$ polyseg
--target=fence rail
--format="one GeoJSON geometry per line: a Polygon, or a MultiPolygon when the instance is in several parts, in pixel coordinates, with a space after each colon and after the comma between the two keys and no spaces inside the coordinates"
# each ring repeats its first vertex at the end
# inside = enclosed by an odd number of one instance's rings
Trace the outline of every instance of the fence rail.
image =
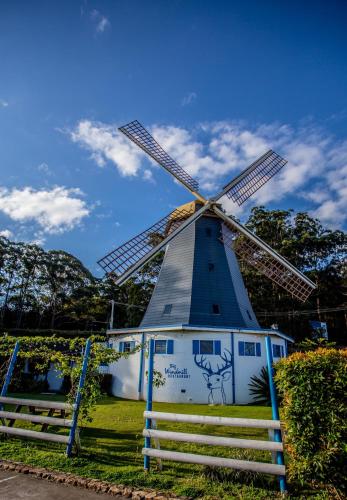
{"type": "Polygon", "coordinates": [[[186,442],[216,446],[221,446],[239,448],[273,451],[283,451],[283,444],[278,442],[270,441],[254,440],[233,438],[196,434],[175,432],[150,429],[143,429],[143,436],[153,438],[172,441],[186,442]]]}
{"type": "Polygon", "coordinates": [[[153,392],[154,356],[154,340],[150,338],[149,345],[148,378],[146,410],[144,414],[145,426],[143,433],[145,440],[143,451],[144,459],[144,468],[147,472],[150,468],[150,458],[162,459],[174,461],[204,465],[214,467],[225,467],[235,469],[275,475],[279,480],[280,489],[283,494],[286,490],[286,484],[282,437],[275,386],[273,381],[272,364],[272,351],[271,340],[269,335],[266,340],[267,365],[269,373],[269,380],[272,408],[272,420],[221,417],[171,413],[152,411],[153,392]],[[192,443],[215,446],[271,451],[273,463],[268,463],[189,453],[160,449],[160,439],[168,441],[192,443]],[[164,421],[180,423],[232,427],[268,429],[269,441],[235,438],[203,434],[185,433],[173,431],[157,430],[157,424],[159,420],[164,421]],[[152,438],[157,448],[150,447],[152,438]]]}
{"type": "Polygon", "coordinates": [[[280,421],[278,420],[255,419],[235,418],[223,417],[209,416],[185,414],[170,413],[151,411],[144,411],[144,418],[182,423],[202,424],[213,425],[243,427],[255,428],[276,429],[280,429],[280,421]]]}
{"type": "Polygon", "coordinates": [[[279,476],[285,475],[285,466],[269,463],[256,462],[232,459],[220,457],[194,454],[178,452],[166,450],[161,450],[150,448],[144,448],[141,453],[146,456],[165,459],[171,461],[176,461],[210,466],[215,467],[224,467],[241,470],[245,470],[279,476]]]}

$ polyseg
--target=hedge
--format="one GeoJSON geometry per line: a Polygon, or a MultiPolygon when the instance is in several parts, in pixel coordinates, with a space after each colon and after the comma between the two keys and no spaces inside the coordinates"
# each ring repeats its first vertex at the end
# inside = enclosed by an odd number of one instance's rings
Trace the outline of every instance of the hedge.
{"type": "Polygon", "coordinates": [[[285,428],[285,438],[286,448],[290,458],[287,470],[290,479],[298,480],[301,484],[308,482],[319,484],[332,484],[338,488],[346,489],[347,465],[347,404],[346,399],[347,377],[347,351],[321,348],[314,351],[294,354],[280,361],[276,367],[276,384],[283,398],[282,407],[282,416],[285,428]]]}

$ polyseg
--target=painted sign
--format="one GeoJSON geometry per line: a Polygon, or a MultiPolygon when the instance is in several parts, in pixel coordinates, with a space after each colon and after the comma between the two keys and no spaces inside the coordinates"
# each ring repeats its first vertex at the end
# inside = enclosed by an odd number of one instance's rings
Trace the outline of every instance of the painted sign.
{"type": "Polygon", "coordinates": [[[322,337],[328,339],[328,335],[327,324],[328,323],[316,321],[310,321],[310,325],[312,329],[313,333],[313,337],[316,338],[322,337]]]}
{"type": "Polygon", "coordinates": [[[165,375],[167,378],[171,378],[186,379],[190,378],[190,374],[188,373],[188,369],[186,368],[179,369],[176,364],[171,363],[168,368],[165,368],[165,375]]]}
{"type": "Polygon", "coordinates": [[[228,381],[231,377],[231,372],[226,370],[232,367],[233,361],[231,352],[225,348],[223,355],[219,355],[223,363],[221,368],[217,362],[217,369],[213,370],[210,361],[208,361],[204,355],[194,355],[194,361],[197,366],[202,369],[203,373],[202,374],[207,384],[208,394],[208,404],[226,404],[226,397],[224,387],[224,382],[228,381]]]}

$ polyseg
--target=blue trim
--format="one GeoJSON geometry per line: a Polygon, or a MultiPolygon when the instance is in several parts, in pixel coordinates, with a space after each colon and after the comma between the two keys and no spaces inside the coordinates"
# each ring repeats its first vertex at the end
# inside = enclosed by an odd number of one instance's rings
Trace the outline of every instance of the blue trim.
{"type": "Polygon", "coordinates": [[[75,408],[73,412],[72,422],[72,426],[70,430],[68,443],[66,451],[66,456],[71,457],[72,449],[75,439],[76,428],[77,429],[79,409],[82,397],[82,392],[84,385],[86,377],[91,347],[91,339],[88,339],[85,346],[83,358],[82,369],[74,404],[75,404],[75,408]]]}
{"type": "Polygon", "coordinates": [[[221,341],[219,340],[215,340],[214,343],[214,354],[216,355],[220,355],[221,353],[221,341]]]}
{"type": "Polygon", "coordinates": [[[244,346],[245,342],[243,341],[239,341],[238,344],[238,350],[239,356],[243,356],[245,355],[244,346]]]}
{"type": "Polygon", "coordinates": [[[142,391],[143,377],[143,373],[144,353],[144,347],[145,335],[146,334],[142,333],[141,338],[141,342],[140,361],[139,371],[138,384],[138,392],[140,396],[142,391]]]}
{"type": "MultiPolygon", "coordinates": [[[[273,367],[272,348],[270,335],[265,338],[266,349],[267,365],[269,377],[270,394],[271,398],[272,412],[272,420],[279,420],[279,413],[278,402],[277,398],[276,389],[273,378],[273,367]]],[[[286,480],[285,476],[279,476],[280,489],[283,494],[287,489],[286,484],[286,480]]],[[[282,452],[277,452],[277,464],[284,465],[284,457],[282,452]]],[[[274,436],[276,442],[282,442],[281,430],[275,430],[274,436]]]]}
{"type": "Polygon", "coordinates": [[[234,345],[234,335],[235,334],[231,333],[231,344],[232,364],[232,368],[231,366],[232,372],[232,404],[235,404],[236,399],[235,394],[235,364],[234,345]]]}
{"type": "Polygon", "coordinates": [[[174,352],[174,341],[172,339],[168,339],[167,342],[167,354],[173,354],[174,352]]]}
{"type": "MultiPolygon", "coordinates": [[[[7,393],[9,385],[10,384],[13,373],[17,358],[18,352],[20,348],[20,343],[18,340],[15,345],[14,349],[11,355],[10,362],[8,368],[2,388],[0,393],[1,397],[5,397],[7,393]]],[[[2,410],[4,405],[0,405],[0,410],[2,410]]]]}
{"type": "MultiPolygon", "coordinates": [[[[154,343],[154,339],[149,339],[149,347],[148,370],[147,393],[146,407],[146,411],[152,411],[153,387],[153,381],[154,359],[154,350],[155,346],[154,343]]],[[[144,468],[147,472],[150,468],[150,457],[145,455],[144,460],[144,468]]],[[[151,448],[151,439],[146,436],[144,446],[146,448],[151,448]]],[[[145,429],[151,429],[151,419],[147,418],[145,424],[145,429]]]]}
{"type": "Polygon", "coordinates": [[[195,354],[199,354],[200,348],[200,344],[199,340],[193,340],[192,343],[192,353],[195,354]]]}

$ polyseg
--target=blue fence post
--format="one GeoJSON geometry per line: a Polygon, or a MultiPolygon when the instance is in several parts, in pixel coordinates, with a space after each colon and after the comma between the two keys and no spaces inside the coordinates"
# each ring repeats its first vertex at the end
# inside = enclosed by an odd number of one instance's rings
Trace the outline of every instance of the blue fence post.
{"type": "MultiPolygon", "coordinates": [[[[1,391],[0,395],[1,397],[5,397],[7,393],[9,385],[11,381],[13,373],[17,358],[18,352],[20,347],[20,343],[18,340],[15,345],[14,349],[11,355],[10,361],[4,381],[1,391]]],[[[1,403],[0,407],[1,411],[3,409],[3,405],[1,403]]]]}
{"type": "Polygon", "coordinates": [[[81,401],[82,395],[82,389],[83,389],[86,377],[91,346],[91,339],[88,339],[85,346],[81,374],[78,387],[75,398],[71,429],[70,429],[68,445],[67,444],[66,454],[68,457],[71,456],[73,446],[78,422],[79,409],[81,401]]]}
{"type": "Polygon", "coordinates": [[[138,398],[141,399],[142,388],[143,382],[142,384],[143,378],[143,372],[144,354],[145,345],[144,347],[145,338],[145,334],[143,333],[142,333],[141,338],[141,342],[140,361],[139,373],[138,386],[138,398]]]}
{"type": "MultiPolygon", "coordinates": [[[[272,347],[271,340],[270,336],[266,336],[265,341],[266,347],[267,365],[268,371],[270,392],[272,411],[272,420],[279,420],[279,410],[276,389],[273,378],[273,366],[272,347]]],[[[279,476],[280,491],[283,493],[287,491],[286,480],[285,476],[279,476]]],[[[277,465],[284,465],[284,457],[282,452],[277,452],[277,465]]],[[[282,442],[281,431],[276,429],[274,435],[276,442],[282,442]]]]}
{"type": "MultiPolygon", "coordinates": [[[[154,339],[149,339],[149,350],[148,371],[147,392],[146,411],[152,411],[153,384],[154,357],[154,339]]],[[[150,457],[145,455],[144,460],[144,470],[149,472],[150,466],[150,457]]],[[[146,448],[151,448],[151,441],[150,437],[145,437],[145,441],[144,446],[146,448]]],[[[145,424],[145,429],[151,429],[151,419],[147,418],[145,424]]]]}

